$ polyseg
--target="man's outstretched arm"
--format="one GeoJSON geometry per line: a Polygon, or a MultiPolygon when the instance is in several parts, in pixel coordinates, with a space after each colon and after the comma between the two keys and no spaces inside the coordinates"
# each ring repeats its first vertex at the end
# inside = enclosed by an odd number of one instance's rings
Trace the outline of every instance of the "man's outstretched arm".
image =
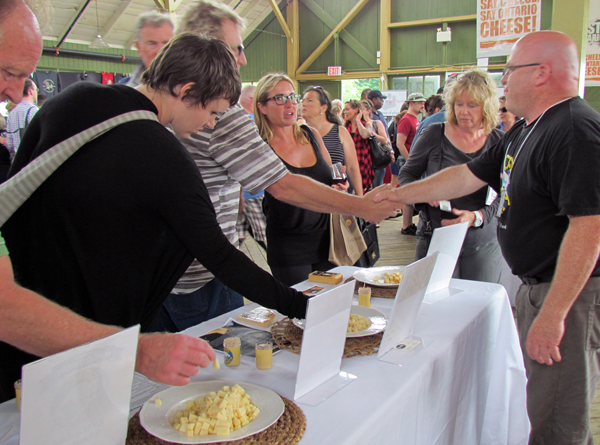
{"type": "MultiPolygon", "coordinates": [[[[122,329],[118,327],[100,324],[89,320],[15,283],[11,263],[8,255],[0,256],[0,340],[29,353],[42,357],[54,354],[113,334],[122,329]]],[[[142,334],[139,339],[136,366],[136,371],[157,382],[173,385],[183,385],[189,383],[190,377],[197,374],[199,367],[206,367],[215,357],[215,353],[207,343],[197,338],[178,334],[142,334]]]]}
{"type": "Polygon", "coordinates": [[[474,192],[488,184],[475,176],[467,166],[467,164],[457,166],[449,167],[423,180],[413,182],[399,188],[377,192],[374,197],[375,202],[380,202],[386,200],[392,201],[398,205],[405,203],[409,204],[418,203],[423,203],[451,199],[464,196],[474,192]]]}

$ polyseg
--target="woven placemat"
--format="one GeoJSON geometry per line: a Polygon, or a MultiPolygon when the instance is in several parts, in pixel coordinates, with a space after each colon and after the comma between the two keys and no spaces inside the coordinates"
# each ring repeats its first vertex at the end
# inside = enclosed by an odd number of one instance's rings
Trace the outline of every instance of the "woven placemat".
{"type": "Polygon", "coordinates": [[[358,288],[363,286],[371,288],[371,297],[387,298],[391,299],[395,298],[397,291],[397,287],[389,288],[380,287],[361,282],[352,277],[350,277],[343,283],[347,283],[353,280],[356,281],[355,289],[355,293],[358,293],[358,288]]]}
{"type": "MultiPolygon", "coordinates": [[[[280,349],[285,349],[298,354],[300,353],[303,333],[303,330],[294,325],[292,321],[288,317],[276,323],[271,327],[271,331],[273,339],[280,349]]],[[[383,332],[377,334],[363,337],[347,338],[345,345],[343,357],[367,356],[377,352],[383,336],[383,332]]]]}
{"type": "MultiPolygon", "coordinates": [[[[260,445],[269,444],[292,445],[299,443],[306,429],[306,419],[304,414],[300,408],[291,400],[281,397],[285,405],[285,410],[277,422],[265,430],[261,432],[243,439],[227,442],[218,442],[214,444],[231,445],[260,445]]],[[[149,434],[140,424],[139,413],[137,413],[130,419],[129,424],[126,445],[159,445],[172,444],[149,434]]]]}

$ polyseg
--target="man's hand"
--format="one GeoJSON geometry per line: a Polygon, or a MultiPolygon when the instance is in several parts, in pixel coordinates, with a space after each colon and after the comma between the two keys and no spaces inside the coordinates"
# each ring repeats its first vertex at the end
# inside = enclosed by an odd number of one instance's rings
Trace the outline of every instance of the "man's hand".
{"type": "Polygon", "coordinates": [[[443,227],[461,223],[468,222],[470,227],[472,226],[475,220],[475,213],[470,211],[465,211],[457,209],[452,209],[452,213],[459,216],[458,218],[452,219],[442,219],[441,223],[443,227]]]}
{"type": "Polygon", "coordinates": [[[376,188],[364,195],[362,199],[366,200],[369,204],[369,213],[368,221],[377,223],[385,219],[390,216],[394,216],[398,213],[399,206],[395,201],[387,200],[383,200],[375,201],[375,197],[383,193],[388,193],[387,190],[391,191],[394,189],[388,184],[384,184],[376,188]]]}
{"type": "Polygon", "coordinates": [[[163,333],[164,334],[142,334],[139,338],[136,365],[136,371],[157,382],[165,384],[181,386],[188,384],[191,376],[195,376],[201,367],[205,369],[217,356],[208,343],[203,340],[188,335],[163,333]]]}
{"type": "Polygon", "coordinates": [[[564,334],[564,321],[552,316],[547,316],[544,311],[541,311],[533,322],[528,333],[526,343],[527,354],[534,360],[542,364],[552,365],[553,361],[558,362],[562,360],[559,349],[559,345],[564,334]]]}
{"type": "Polygon", "coordinates": [[[369,192],[368,194],[375,203],[385,202],[386,201],[392,203],[399,209],[406,204],[401,201],[397,192],[399,189],[392,187],[388,184],[385,184],[369,192]]]}

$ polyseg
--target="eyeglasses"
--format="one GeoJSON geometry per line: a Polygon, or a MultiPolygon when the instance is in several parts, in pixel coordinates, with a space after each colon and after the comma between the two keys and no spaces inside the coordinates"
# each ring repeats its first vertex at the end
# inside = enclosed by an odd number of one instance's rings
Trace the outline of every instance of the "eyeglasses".
{"type": "Polygon", "coordinates": [[[542,65],[542,63],[533,63],[529,64],[517,65],[508,66],[508,65],[504,68],[502,76],[503,77],[510,75],[511,72],[519,68],[527,67],[538,66],[542,65]]]}
{"type": "Polygon", "coordinates": [[[508,111],[506,107],[503,107],[499,109],[500,112],[505,113],[508,111]]]}
{"type": "Polygon", "coordinates": [[[291,94],[286,96],[282,94],[268,98],[264,100],[267,102],[270,100],[275,100],[276,104],[279,105],[284,105],[290,100],[292,104],[298,104],[301,98],[301,94],[291,94]]]}
{"type": "Polygon", "coordinates": [[[464,73],[457,76],[457,81],[459,82],[463,82],[467,80],[471,81],[474,84],[482,84],[488,85],[488,80],[484,77],[481,76],[474,73],[464,73]]]}
{"type": "Polygon", "coordinates": [[[230,44],[231,49],[235,51],[236,49],[238,52],[238,56],[241,56],[245,49],[244,45],[240,44],[236,46],[237,45],[232,45],[230,44]]]}

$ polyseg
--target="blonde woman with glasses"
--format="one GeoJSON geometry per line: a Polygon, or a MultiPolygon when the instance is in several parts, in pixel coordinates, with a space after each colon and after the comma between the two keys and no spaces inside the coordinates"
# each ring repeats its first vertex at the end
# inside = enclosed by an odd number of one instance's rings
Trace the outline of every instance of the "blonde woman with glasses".
{"type": "MultiPolygon", "coordinates": [[[[446,105],[446,122],[428,126],[411,150],[410,155],[399,176],[400,185],[419,180],[425,174],[429,176],[447,167],[466,163],[478,157],[502,138],[502,132],[496,129],[498,122],[498,101],[494,82],[486,72],[474,69],[458,76],[456,82],[443,94],[446,105]]],[[[418,204],[419,217],[416,259],[421,259],[427,254],[432,230],[439,227],[465,222],[470,224],[454,274],[455,278],[499,283],[502,264],[502,258],[496,235],[496,215],[499,201],[487,186],[476,192],[461,198],[450,200],[452,211],[442,211],[438,203],[418,204]]]]}
{"type": "MultiPolygon", "coordinates": [[[[348,185],[333,185],[331,159],[318,132],[297,123],[296,117],[300,95],[295,92],[291,79],[284,74],[272,73],[262,77],[257,86],[254,99],[254,114],[259,133],[281,159],[290,172],[307,176],[317,181],[343,191],[347,189],[348,185]]],[[[328,270],[335,266],[328,261],[330,240],[329,231],[329,214],[314,212],[282,202],[266,191],[264,204],[267,217],[267,260],[274,277],[283,283],[290,285],[306,280],[310,272],[317,270],[328,270]]]]}

